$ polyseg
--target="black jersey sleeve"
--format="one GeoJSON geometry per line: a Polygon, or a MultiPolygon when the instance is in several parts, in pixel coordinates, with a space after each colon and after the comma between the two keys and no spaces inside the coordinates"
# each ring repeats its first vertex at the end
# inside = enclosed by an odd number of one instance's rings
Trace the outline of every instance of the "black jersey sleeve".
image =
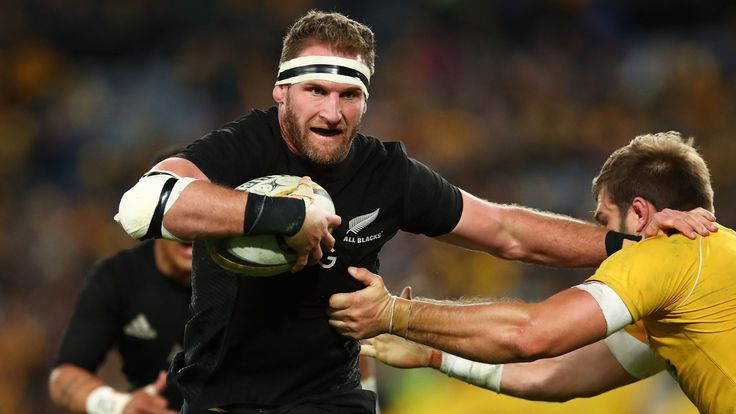
{"type": "Polygon", "coordinates": [[[254,110],[245,116],[205,135],[188,146],[179,156],[193,162],[212,182],[229,187],[236,187],[254,176],[258,176],[257,172],[263,170],[263,164],[269,159],[273,157],[272,152],[277,150],[271,124],[271,119],[275,114],[254,110]]]}
{"type": "Polygon", "coordinates": [[[77,300],[73,314],[65,332],[55,362],[56,366],[67,363],[95,372],[104,359],[107,353],[119,339],[120,316],[116,308],[118,300],[115,293],[115,286],[109,267],[103,262],[92,269],[77,300]]]}
{"type": "Polygon", "coordinates": [[[402,230],[414,233],[420,233],[432,237],[443,235],[452,231],[459,221],[462,214],[463,206],[462,197],[459,189],[430,168],[418,161],[407,157],[407,166],[404,205],[404,217],[402,230]]]}

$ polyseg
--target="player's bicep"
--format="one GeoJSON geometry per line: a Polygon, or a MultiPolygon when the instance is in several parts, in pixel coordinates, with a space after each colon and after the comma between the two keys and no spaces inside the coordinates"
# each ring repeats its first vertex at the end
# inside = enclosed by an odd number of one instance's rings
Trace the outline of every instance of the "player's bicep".
{"type": "Polygon", "coordinates": [[[176,157],[172,157],[164,160],[155,165],[152,169],[152,171],[168,171],[180,177],[188,177],[205,181],[209,181],[208,177],[191,161],[184,158],[176,157]]]}

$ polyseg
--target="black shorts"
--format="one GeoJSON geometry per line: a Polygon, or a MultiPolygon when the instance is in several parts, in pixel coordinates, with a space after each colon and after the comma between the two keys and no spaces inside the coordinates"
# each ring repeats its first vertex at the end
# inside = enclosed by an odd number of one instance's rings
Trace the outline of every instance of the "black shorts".
{"type": "MultiPolygon", "coordinates": [[[[357,388],[350,390],[346,390],[309,397],[275,408],[258,408],[239,405],[228,405],[220,408],[226,413],[231,414],[376,414],[376,394],[370,391],[357,388]]],[[[181,414],[214,414],[219,412],[205,409],[195,409],[188,406],[186,401],[182,408],[181,414]]]]}

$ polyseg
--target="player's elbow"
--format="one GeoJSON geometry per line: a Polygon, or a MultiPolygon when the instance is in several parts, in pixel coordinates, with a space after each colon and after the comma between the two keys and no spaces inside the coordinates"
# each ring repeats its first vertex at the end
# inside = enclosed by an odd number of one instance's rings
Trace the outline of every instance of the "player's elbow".
{"type": "Polygon", "coordinates": [[[509,338],[508,345],[515,361],[526,362],[535,361],[539,359],[556,356],[553,345],[543,330],[539,328],[538,324],[530,320],[517,325],[512,331],[509,338]]]}

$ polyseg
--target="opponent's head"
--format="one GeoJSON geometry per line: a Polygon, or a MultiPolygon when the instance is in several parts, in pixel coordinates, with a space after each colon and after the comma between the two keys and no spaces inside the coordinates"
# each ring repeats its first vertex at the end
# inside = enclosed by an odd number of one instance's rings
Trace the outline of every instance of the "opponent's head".
{"type": "Polygon", "coordinates": [[[615,151],[604,164],[598,176],[593,179],[593,194],[597,202],[596,218],[613,230],[635,233],[640,232],[648,222],[654,212],[667,208],[685,211],[700,207],[713,211],[713,192],[710,180],[710,173],[704,160],[693,146],[693,139],[683,139],[678,132],[671,131],[660,133],[637,136],[627,145],[615,151]]]}
{"type": "Polygon", "coordinates": [[[374,37],[370,28],[339,13],[326,13],[312,10],[294,23],[284,38],[278,75],[272,96],[279,106],[279,120],[283,137],[292,151],[318,165],[334,165],[345,159],[349,152],[352,141],[360,126],[362,116],[367,107],[368,88],[374,65],[374,37]]]}

